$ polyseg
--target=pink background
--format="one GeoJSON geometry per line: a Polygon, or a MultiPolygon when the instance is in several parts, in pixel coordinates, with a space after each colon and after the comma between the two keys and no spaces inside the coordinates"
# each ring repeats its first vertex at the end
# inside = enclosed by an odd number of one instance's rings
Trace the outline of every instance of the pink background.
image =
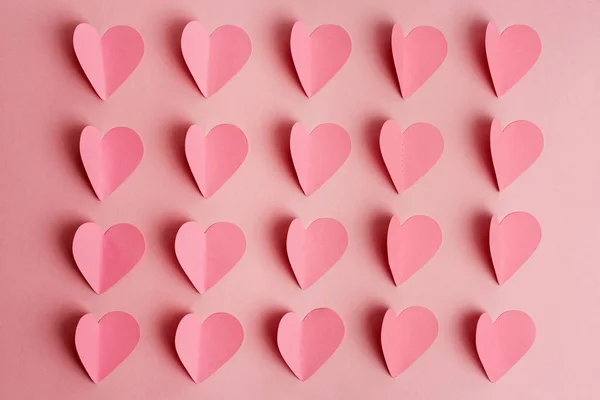
{"type": "Polygon", "coordinates": [[[438,399],[589,399],[599,397],[600,264],[600,161],[597,117],[600,107],[600,3],[593,1],[531,0],[487,1],[209,0],[3,1],[0,11],[1,86],[0,153],[1,210],[0,259],[0,398],[7,399],[438,399]],[[76,228],[87,220],[106,227],[123,221],[137,225],[146,237],[147,251],[141,263],[119,284],[100,297],[91,290],[75,267],[69,248],[76,228]],[[185,23],[198,18],[211,31],[223,24],[237,24],[249,32],[254,48],[250,61],[238,76],[208,101],[200,95],[183,63],[178,41],[185,23]],[[146,42],[146,55],[133,75],[105,104],[96,96],[76,62],[71,44],[74,27],[85,20],[103,32],[112,25],[127,24],[137,28],[146,42]],[[236,222],[247,234],[248,250],[240,265],[205,295],[197,294],[177,264],[173,250],[176,228],[191,218],[206,226],[218,221],[236,222]],[[278,321],[287,310],[304,314],[317,306],[335,309],[346,323],[347,336],[335,356],[307,382],[298,382],[277,353],[275,335],[278,321]],[[239,317],[247,336],[238,354],[206,382],[195,386],[175,356],[173,340],[177,321],[190,310],[202,317],[221,310],[239,317]],[[121,124],[137,130],[147,150],[140,168],[108,200],[99,203],[85,177],[78,154],[78,137],[87,123],[105,131],[121,124]],[[194,122],[206,130],[220,123],[236,123],[249,136],[250,155],[235,176],[210,200],[201,198],[185,162],[183,146],[186,128],[194,122]],[[125,310],[139,319],[142,337],[136,351],[110,376],[97,386],[87,377],[73,349],[76,320],[88,311],[100,315],[112,310],[125,310]],[[396,118],[403,127],[422,120],[436,125],[445,137],[445,151],[438,165],[414,187],[398,197],[385,173],[378,149],[379,129],[385,119],[396,118]],[[348,30],[355,47],[347,65],[319,94],[307,100],[295,76],[288,48],[292,23],[303,19],[311,30],[323,23],[338,23],[348,30]],[[296,120],[311,128],[322,122],[340,123],[350,132],[354,149],[344,167],[320,190],[307,199],[296,184],[288,152],[289,131],[296,120]],[[306,292],[298,288],[285,258],[285,233],[294,216],[309,221],[323,216],[342,220],[351,236],[348,251],[338,265],[306,292]],[[533,317],[539,333],[534,346],[521,362],[495,385],[487,380],[474,354],[474,328],[479,312],[488,311],[494,318],[507,309],[522,309],[533,317]],[[486,23],[493,19],[502,29],[521,22],[535,27],[544,42],[541,58],[527,76],[501,99],[494,96],[486,69],[483,44],[486,23]],[[386,307],[401,309],[411,305],[427,306],[439,317],[440,335],[430,350],[398,379],[390,378],[383,363],[377,337],[386,307]],[[389,50],[392,23],[401,23],[405,33],[419,25],[434,25],[444,33],[449,45],[447,60],[429,82],[407,101],[399,96],[389,50]],[[404,219],[419,213],[436,218],[444,233],[443,245],[430,264],[397,289],[385,264],[385,230],[392,213],[404,219]],[[530,119],[544,131],[546,146],[538,162],[514,184],[499,195],[493,182],[488,145],[490,119],[499,118],[503,126],[516,119],[530,119]],[[507,283],[499,288],[491,272],[486,240],[491,212],[503,216],[518,209],[534,214],[542,225],[543,239],[534,257],[507,283]]]}

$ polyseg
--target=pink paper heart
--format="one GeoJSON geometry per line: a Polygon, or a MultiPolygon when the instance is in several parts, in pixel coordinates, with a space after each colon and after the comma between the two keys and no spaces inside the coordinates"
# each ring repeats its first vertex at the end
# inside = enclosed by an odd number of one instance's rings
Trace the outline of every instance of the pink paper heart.
{"type": "Polygon", "coordinates": [[[74,259],[80,271],[88,283],[97,294],[102,294],[124,277],[141,259],[145,251],[145,241],[143,235],[135,226],[128,224],[117,224],[108,229],[105,234],[100,226],[90,221],[81,225],[77,230],[73,239],[72,250],[74,259]]]}
{"type": "Polygon", "coordinates": [[[344,65],[349,58],[352,48],[352,43],[349,35],[342,27],[335,25],[322,25],[318,27],[309,35],[308,29],[303,22],[297,21],[292,28],[290,45],[293,61],[301,84],[306,94],[310,98],[323,88],[344,65]]]}
{"type": "Polygon", "coordinates": [[[403,310],[397,317],[394,309],[388,309],[384,317],[381,333],[381,343],[384,356],[389,372],[392,377],[397,377],[409,367],[427,351],[436,339],[438,334],[438,322],[434,314],[426,308],[414,306],[403,310]]]}
{"type": "Polygon", "coordinates": [[[296,123],[292,128],[290,140],[290,147],[291,155],[301,188],[306,196],[310,196],[338,171],[349,156],[351,148],[351,141],[347,132],[341,127],[335,124],[328,123],[319,125],[310,134],[302,124],[296,123]]]}
{"type": "Polygon", "coordinates": [[[88,126],[83,129],[80,139],[80,153],[83,165],[95,193],[99,200],[104,200],[122,184],[135,170],[143,159],[144,147],[142,141],[138,134],[130,128],[122,127],[112,128],[103,138],[95,127],[88,126]]]}
{"type": "Polygon", "coordinates": [[[446,57],[447,51],[447,43],[442,32],[433,27],[425,26],[421,26],[412,30],[406,38],[405,38],[400,25],[396,24],[393,28],[392,33],[392,52],[402,97],[407,98],[419,89],[433,74],[440,66],[446,57]]]}
{"type": "Polygon", "coordinates": [[[533,345],[536,334],[535,324],[529,315],[521,311],[513,310],[505,312],[493,323],[488,313],[482,314],[478,320],[476,332],[476,346],[479,357],[489,380],[495,383],[503,376],[524,356],[533,345]]]}
{"type": "Polygon", "coordinates": [[[307,380],[333,355],[341,343],[345,333],[343,321],[332,309],[320,308],[311,311],[301,322],[296,313],[290,312],[284,315],[279,324],[277,335],[277,342],[280,353],[292,372],[302,381],[307,380]]]}
{"type": "Polygon", "coordinates": [[[116,311],[105,314],[98,322],[93,314],[87,314],[82,316],[77,325],[75,335],[75,342],[76,350],[85,369],[93,382],[98,383],[107,376],[127,358],[136,347],[140,337],[140,328],[135,318],[124,312],[116,311]]]}
{"type": "Polygon", "coordinates": [[[134,29],[128,26],[116,26],[109,29],[101,38],[93,27],[85,23],[81,23],[75,28],[73,39],[74,51],[84,72],[93,88],[102,100],[107,100],[124,82],[133,72],[139,64],[144,54],[144,43],[140,34],[134,29]]]}
{"type": "Polygon", "coordinates": [[[240,261],[246,250],[246,239],[242,230],[235,225],[227,222],[221,222],[211,225],[205,232],[198,223],[189,221],[183,224],[177,233],[175,243],[175,250],[177,258],[182,268],[198,292],[203,294],[221,279],[240,261]]]}
{"type": "Polygon", "coordinates": [[[345,252],[348,246],[348,235],[346,229],[339,221],[329,218],[322,218],[312,222],[306,231],[299,219],[293,220],[288,230],[286,246],[289,260],[299,285],[303,289],[307,289],[336,264],[345,252]]]}
{"type": "Polygon", "coordinates": [[[490,228],[489,239],[491,256],[497,278],[498,284],[502,284],[512,277],[531,256],[535,251],[541,240],[542,232],[539,223],[535,217],[525,212],[513,212],[505,217],[500,224],[496,216],[492,217],[490,228]]]}
{"type": "Polygon", "coordinates": [[[398,286],[407,280],[433,257],[440,248],[442,241],[442,232],[436,221],[429,217],[421,215],[417,215],[407,219],[402,225],[398,216],[393,216],[390,222],[388,230],[387,243],[388,259],[391,272],[396,286],[398,286]]]}
{"type": "Polygon", "coordinates": [[[490,142],[492,158],[496,174],[498,187],[500,191],[506,188],[512,183],[536,161],[541,154],[544,144],[544,139],[541,130],[534,124],[528,121],[514,121],[502,130],[498,120],[493,120],[491,125],[490,142]]]}
{"type": "Polygon", "coordinates": [[[252,51],[252,46],[250,38],[242,28],[231,25],[220,26],[209,36],[205,28],[197,21],[191,21],[185,26],[181,40],[182,54],[191,74],[202,94],[207,98],[214,94],[240,71],[249,59],[252,51]]]}
{"type": "Polygon", "coordinates": [[[201,321],[195,314],[190,313],[184,316],[178,325],[175,337],[175,348],[182,363],[190,376],[196,383],[200,383],[212,375],[234,356],[241,346],[244,339],[243,327],[235,317],[226,313],[215,313],[209,316],[205,321],[201,321]]]}
{"type": "Polygon", "coordinates": [[[517,83],[533,66],[537,61],[541,53],[542,47],[541,41],[536,31],[531,27],[524,25],[514,25],[509,27],[500,35],[497,27],[494,22],[490,22],[487,27],[486,33],[485,44],[488,63],[496,94],[499,98],[517,83]]]}
{"type": "Polygon", "coordinates": [[[443,152],[444,146],[443,138],[439,130],[432,125],[425,123],[418,123],[411,125],[403,134],[398,123],[392,120],[388,120],[383,125],[380,136],[380,147],[383,159],[397,192],[400,194],[413,185],[437,163],[443,152]]]}
{"type": "Polygon", "coordinates": [[[185,141],[185,149],[186,157],[192,173],[201,193],[205,198],[209,198],[224,185],[243,163],[248,153],[248,141],[243,131],[234,125],[228,124],[223,124],[213,127],[206,137],[199,126],[193,125],[188,130],[185,141]]]}

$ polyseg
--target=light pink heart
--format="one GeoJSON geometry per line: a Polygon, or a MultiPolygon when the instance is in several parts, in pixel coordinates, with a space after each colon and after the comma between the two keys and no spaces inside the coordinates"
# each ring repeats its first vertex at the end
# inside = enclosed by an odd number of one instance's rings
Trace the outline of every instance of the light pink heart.
{"type": "Polygon", "coordinates": [[[345,252],[348,246],[348,234],[343,224],[332,218],[322,218],[312,222],[308,228],[304,229],[302,222],[298,219],[293,220],[288,230],[286,246],[290,263],[299,285],[303,289],[307,289],[336,264],[345,252]]]}
{"type": "Polygon", "coordinates": [[[500,191],[507,187],[512,183],[532,165],[541,155],[544,145],[544,139],[541,130],[534,124],[528,121],[521,120],[512,122],[503,131],[498,120],[493,120],[491,125],[490,140],[491,152],[497,180],[498,187],[500,191]]]}
{"type": "Polygon", "coordinates": [[[413,185],[437,163],[443,152],[444,146],[443,138],[439,130],[432,125],[425,123],[417,123],[412,125],[403,133],[398,123],[392,120],[388,120],[383,125],[380,136],[380,147],[383,159],[397,192],[400,194],[413,185]]]}
{"type": "Polygon", "coordinates": [[[234,224],[226,222],[219,222],[212,225],[205,232],[198,223],[189,221],[183,224],[177,233],[175,243],[175,250],[178,261],[191,282],[199,293],[204,293],[224,277],[242,258],[246,249],[246,239],[242,230],[234,224]]]}
{"type": "Polygon", "coordinates": [[[85,369],[94,383],[99,383],[124,361],[136,347],[140,337],[140,328],[135,318],[124,312],[116,311],[105,314],[98,322],[93,314],[87,314],[82,316],[77,325],[75,335],[75,342],[76,350],[85,369]]]}
{"type": "Polygon", "coordinates": [[[541,53],[542,47],[541,41],[536,31],[531,27],[524,25],[514,25],[509,27],[500,35],[497,27],[494,22],[490,22],[487,27],[486,33],[485,44],[488,63],[496,94],[499,98],[517,83],[536,63],[541,53]]]}
{"type": "Polygon", "coordinates": [[[277,342],[280,353],[292,372],[302,381],[307,380],[333,355],[340,345],[345,335],[345,328],[342,320],[332,309],[320,308],[311,311],[301,322],[296,313],[290,312],[284,315],[279,324],[277,335],[277,342]]]}
{"type": "Polygon", "coordinates": [[[493,323],[488,313],[482,314],[478,320],[476,334],[476,346],[479,357],[489,380],[494,383],[507,373],[530,349],[535,341],[536,331],[535,325],[531,317],[522,311],[513,310],[505,312],[493,323]]]}
{"type": "Polygon", "coordinates": [[[443,33],[434,27],[422,26],[413,29],[405,39],[401,26],[397,24],[393,26],[391,43],[393,56],[402,97],[407,98],[419,89],[433,74],[438,69],[445,59],[447,52],[447,43],[443,33]]]}
{"type": "Polygon", "coordinates": [[[104,200],[122,184],[136,169],[143,158],[144,148],[142,141],[138,134],[130,128],[122,127],[113,128],[102,137],[96,127],[86,126],[82,132],[80,139],[80,153],[83,165],[95,193],[99,200],[104,200]]]}
{"type": "Polygon", "coordinates": [[[329,123],[319,125],[310,134],[302,124],[296,123],[292,128],[290,140],[290,147],[291,155],[301,188],[306,196],[310,196],[335,174],[348,158],[351,148],[351,140],[346,130],[338,125],[329,123]]]}
{"type": "Polygon", "coordinates": [[[187,160],[194,178],[201,193],[205,198],[209,198],[223,186],[240,167],[248,154],[248,141],[243,131],[234,125],[228,124],[221,124],[213,128],[206,136],[197,125],[192,125],[187,132],[185,143],[185,151],[187,160]]]}
{"type": "Polygon", "coordinates": [[[117,224],[108,229],[105,233],[100,226],[90,221],[81,225],[76,232],[73,240],[72,249],[74,259],[80,271],[88,283],[96,293],[102,294],[113,286],[135,267],[141,259],[145,251],[145,241],[143,235],[135,226],[128,224],[117,224]]]}
{"type": "Polygon", "coordinates": [[[350,56],[352,48],[352,43],[349,35],[342,27],[335,25],[322,25],[318,27],[310,34],[304,22],[297,21],[292,28],[290,46],[293,60],[300,82],[306,94],[310,98],[325,86],[338,72],[344,65],[350,56]]]}
{"type": "Polygon", "coordinates": [[[214,94],[239,72],[249,59],[252,51],[252,46],[250,38],[242,28],[231,25],[220,26],[209,36],[207,30],[197,21],[191,21],[185,26],[181,40],[182,54],[191,74],[202,94],[207,98],[214,94]]]}
{"type": "Polygon", "coordinates": [[[109,29],[101,38],[95,29],[87,23],[81,23],[75,28],[73,39],[74,51],[84,72],[95,91],[102,100],[106,100],[119,88],[138,66],[144,54],[144,43],[140,34],[134,29],[128,26],[116,26],[109,29]]]}
{"type": "Polygon", "coordinates": [[[181,361],[191,378],[197,383],[202,382],[212,375],[234,356],[241,346],[244,339],[244,330],[239,321],[232,315],[225,313],[215,313],[209,316],[205,321],[201,321],[196,315],[191,313],[184,316],[178,325],[175,337],[175,348],[181,361]]]}
{"type": "Polygon", "coordinates": [[[432,258],[440,248],[442,241],[442,232],[436,221],[429,217],[421,215],[417,215],[407,219],[402,225],[398,216],[393,216],[388,227],[387,244],[388,260],[394,281],[397,286],[406,281],[432,258]]]}
{"type": "Polygon", "coordinates": [[[405,309],[397,317],[394,309],[388,309],[384,317],[381,333],[381,343],[384,356],[389,372],[392,377],[396,377],[402,373],[424,354],[430,347],[438,336],[438,322],[434,314],[426,308],[414,306],[405,309]]]}

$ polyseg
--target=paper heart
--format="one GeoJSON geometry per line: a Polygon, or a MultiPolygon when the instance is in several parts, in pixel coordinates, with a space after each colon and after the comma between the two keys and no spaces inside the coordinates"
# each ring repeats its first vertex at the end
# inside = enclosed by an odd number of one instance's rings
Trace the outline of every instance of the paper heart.
{"type": "Polygon", "coordinates": [[[351,141],[347,132],[341,127],[335,124],[328,123],[319,125],[310,134],[302,124],[296,122],[292,129],[290,139],[290,147],[291,155],[301,188],[306,196],[310,196],[338,171],[349,156],[351,148],[351,141]]]}
{"type": "Polygon", "coordinates": [[[175,337],[175,346],[178,356],[191,378],[197,383],[202,382],[213,374],[235,355],[241,346],[244,338],[243,327],[235,317],[226,313],[216,313],[209,316],[205,321],[201,321],[195,314],[190,313],[184,316],[178,325],[175,337]]]}
{"type": "Polygon", "coordinates": [[[479,357],[489,380],[494,383],[503,376],[524,356],[533,345],[536,334],[535,324],[529,315],[521,311],[513,310],[505,312],[493,323],[488,313],[482,314],[478,320],[476,332],[476,346],[479,357]]]}
{"type": "Polygon", "coordinates": [[[310,98],[325,86],[329,80],[333,78],[344,65],[349,58],[352,48],[352,43],[349,35],[342,27],[335,25],[322,25],[318,27],[309,35],[308,29],[303,22],[299,21],[294,24],[291,34],[290,47],[293,60],[300,82],[306,94],[310,98]]]}
{"type": "Polygon", "coordinates": [[[541,130],[534,124],[528,121],[514,121],[502,130],[498,120],[493,120],[491,125],[490,142],[492,158],[496,174],[498,187],[500,191],[507,187],[512,183],[536,161],[541,154],[544,144],[544,139],[541,130]]]}
{"type": "Polygon", "coordinates": [[[402,98],[407,98],[419,89],[433,74],[438,69],[445,59],[447,52],[447,43],[443,33],[434,27],[422,26],[413,29],[405,39],[401,26],[397,24],[393,26],[391,42],[393,57],[401,92],[402,98]]]}
{"type": "Polygon", "coordinates": [[[75,335],[75,347],[82,364],[93,382],[98,383],[107,376],[127,358],[136,347],[140,337],[140,328],[135,318],[124,312],[116,311],[105,314],[98,322],[93,314],[87,314],[82,316],[77,325],[75,335]]]}
{"type": "Polygon", "coordinates": [[[144,147],[142,141],[138,134],[130,128],[122,127],[113,128],[102,137],[96,127],[88,126],[83,129],[80,139],[80,153],[83,165],[95,193],[99,200],[104,200],[124,182],[135,170],[143,159],[144,147]]]}
{"type": "Polygon", "coordinates": [[[425,123],[418,123],[411,125],[403,134],[398,123],[392,120],[388,120],[383,125],[380,136],[380,147],[383,159],[397,192],[400,194],[413,185],[437,163],[443,152],[444,146],[443,138],[439,130],[432,125],[425,123]]]}
{"type": "Polygon", "coordinates": [[[414,306],[403,310],[397,317],[394,309],[388,309],[384,317],[381,333],[381,343],[384,356],[389,372],[392,377],[397,377],[409,367],[427,351],[436,339],[438,334],[438,322],[434,314],[426,308],[414,306]]]}
{"type": "Polygon", "coordinates": [[[516,84],[533,66],[537,61],[541,53],[542,47],[541,41],[536,31],[531,27],[524,25],[514,25],[509,27],[500,35],[497,27],[494,22],[490,22],[487,27],[486,33],[485,44],[488,63],[496,95],[500,97],[516,84]]]}
{"type": "Polygon", "coordinates": [[[234,224],[226,222],[219,222],[212,225],[205,232],[198,223],[189,221],[183,224],[177,232],[175,243],[175,250],[177,258],[182,268],[198,292],[203,294],[221,279],[240,261],[246,250],[246,239],[242,230],[234,224]]]}
{"type": "Polygon", "coordinates": [[[409,279],[412,275],[428,262],[433,257],[440,247],[442,242],[442,232],[436,221],[429,217],[421,215],[418,215],[408,218],[402,225],[398,216],[393,216],[389,225],[387,239],[387,244],[388,260],[394,281],[397,286],[409,279]]]}
{"type": "Polygon", "coordinates": [[[343,339],[345,332],[343,321],[332,309],[320,308],[311,311],[301,322],[296,313],[290,312],[284,315],[279,324],[277,335],[277,344],[283,359],[299,380],[304,381],[311,377],[336,351],[343,339]]]}
{"type": "Polygon", "coordinates": [[[81,23],[75,28],[73,39],[74,50],[80,64],[91,85],[102,100],[107,100],[124,82],[133,72],[139,64],[144,54],[144,43],[140,34],[130,26],[116,26],[109,29],[101,38],[93,27],[85,23],[81,23]]]}
{"type": "Polygon", "coordinates": [[[498,217],[493,216],[491,222],[489,236],[490,252],[498,283],[502,284],[512,277],[531,256],[535,251],[541,240],[542,232],[539,223],[535,217],[525,212],[513,212],[505,217],[499,224],[498,217]]]}
{"type": "Polygon", "coordinates": [[[181,40],[182,54],[192,76],[202,94],[207,98],[214,94],[240,71],[249,59],[252,51],[252,46],[250,38],[242,28],[231,25],[220,26],[209,36],[207,30],[197,21],[191,21],[185,26],[181,40]]]}
{"type": "Polygon", "coordinates": [[[336,264],[345,252],[348,246],[348,235],[346,229],[339,221],[329,218],[323,218],[313,221],[306,231],[299,219],[293,220],[288,230],[286,246],[289,260],[293,271],[299,285],[303,289],[307,289],[336,264]]]}

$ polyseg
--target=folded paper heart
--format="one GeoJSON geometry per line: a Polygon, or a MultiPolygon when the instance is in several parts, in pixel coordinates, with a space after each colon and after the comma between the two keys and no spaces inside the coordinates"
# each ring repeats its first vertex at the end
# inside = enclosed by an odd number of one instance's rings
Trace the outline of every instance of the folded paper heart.
{"type": "Polygon", "coordinates": [[[234,356],[241,346],[244,339],[243,327],[235,317],[226,313],[216,313],[209,316],[205,321],[201,321],[195,314],[188,314],[183,317],[178,326],[175,337],[175,345],[176,351],[183,365],[194,382],[198,383],[202,382],[212,375],[234,356]]]}
{"type": "Polygon", "coordinates": [[[91,85],[102,100],[106,100],[119,88],[138,66],[144,54],[144,43],[140,34],[134,29],[128,26],[116,26],[109,29],[101,38],[93,27],[85,23],[81,23],[75,28],[73,39],[74,51],[81,66],[91,85]]]}

